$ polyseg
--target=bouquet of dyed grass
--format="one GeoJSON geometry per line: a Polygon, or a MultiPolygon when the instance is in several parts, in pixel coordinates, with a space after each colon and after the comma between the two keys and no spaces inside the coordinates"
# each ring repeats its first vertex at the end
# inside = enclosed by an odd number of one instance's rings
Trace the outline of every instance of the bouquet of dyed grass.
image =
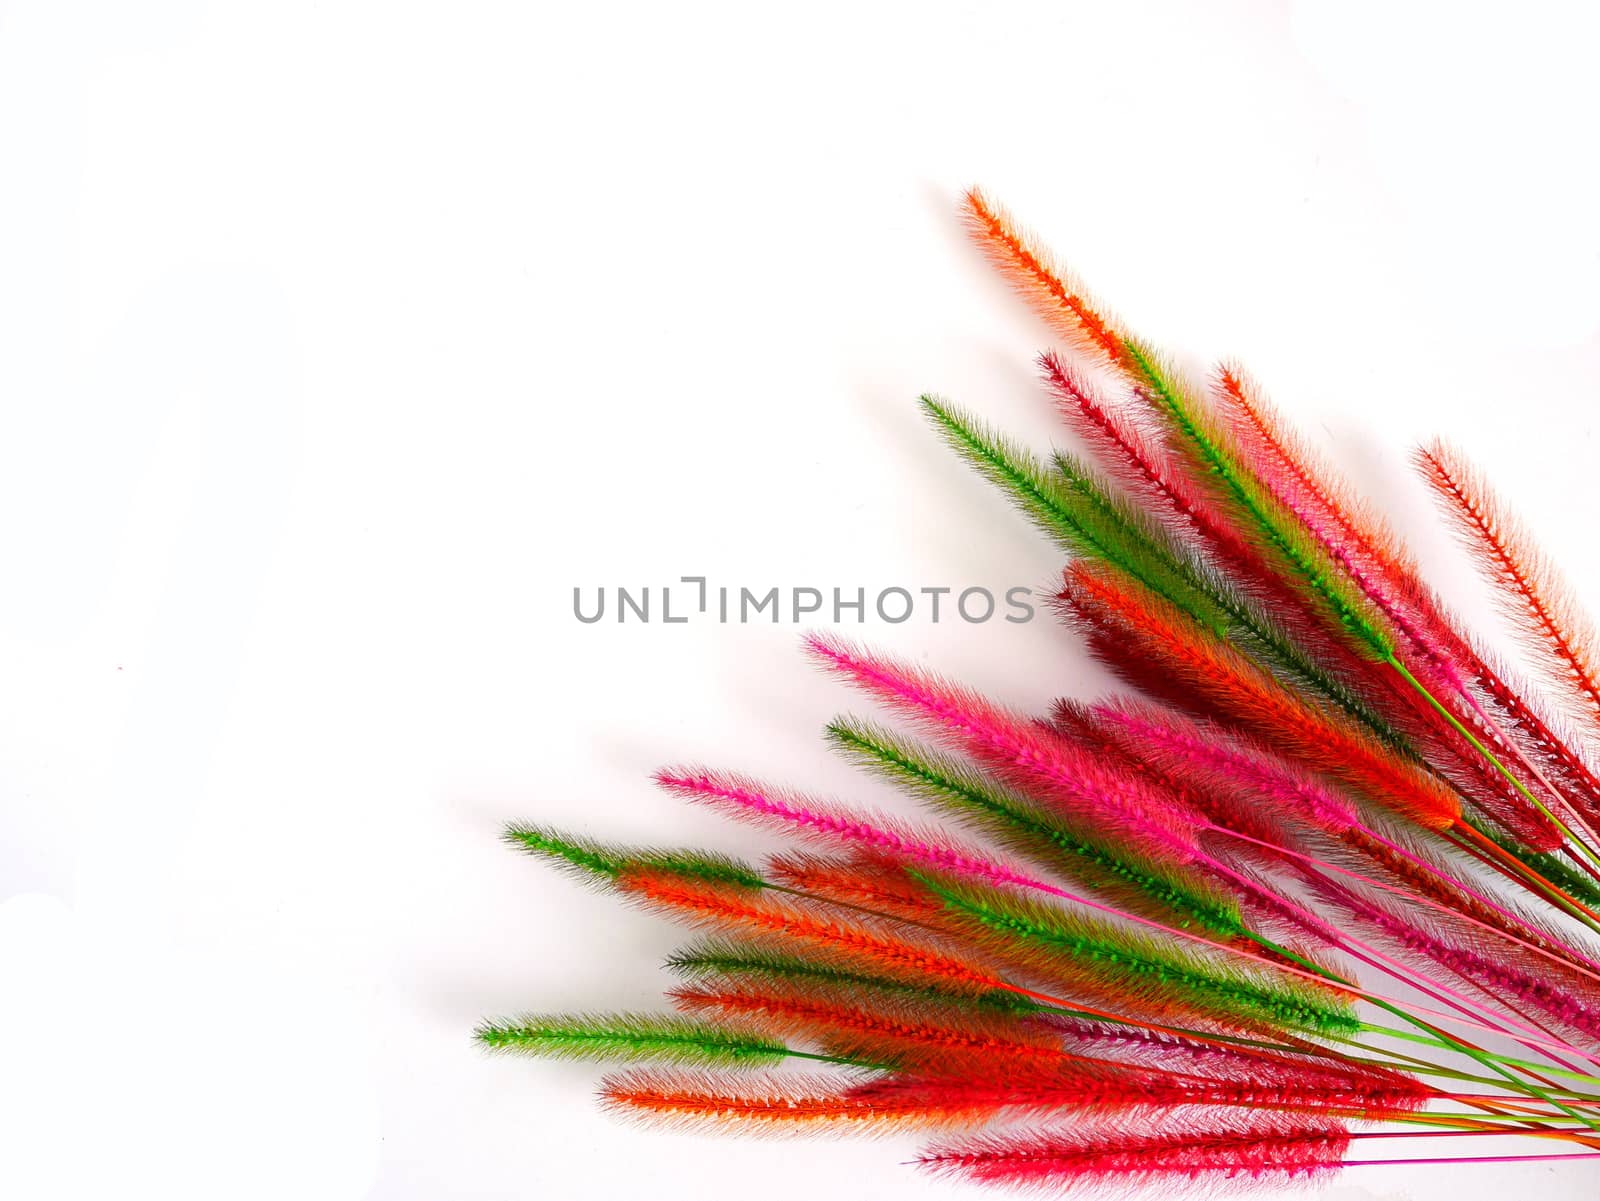
{"type": "Polygon", "coordinates": [[[704,852],[606,847],[538,827],[513,827],[509,841],[705,935],[673,958],[675,1015],[524,1017],[484,1024],[477,1037],[492,1049],[617,1062],[600,1091],[609,1108],[660,1121],[767,1130],[928,1130],[924,1167],[975,1181],[1054,1188],[1143,1181],[1282,1180],[1395,1161],[1397,1139],[1446,1140],[1424,1162],[1600,1158],[1600,790],[1591,755],[1600,731],[1600,679],[1589,629],[1517,521],[1455,450],[1433,444],[1416,459],[1525,641],[1537,693],[1447,610],[1378,516],[1355,500],[1231,366],[1199,386],[1103,312],[983,195],[965,198],[974,235],[1070,346],[1040,358],[1046,386],[1092,459],[1058,452],[1045,464],[937,398],[921,401],[936,429],[1070,555],[1056,602],[1062,617],[1132,689],[1096,704],[1061,701],[1049,715],[1017,713],[942,679],[825,636],[808,639],[812,656],[918,732],[918,738],[851,716],[827,728],[834,749],[913,794],[941,823],[916,827],[696,766],[660,771],[665,789],[793,836],[793,848],[758,866],[704,852]],[[1085,383],[1084,367],[1116,379],[1114,403],[1085,383]]]}

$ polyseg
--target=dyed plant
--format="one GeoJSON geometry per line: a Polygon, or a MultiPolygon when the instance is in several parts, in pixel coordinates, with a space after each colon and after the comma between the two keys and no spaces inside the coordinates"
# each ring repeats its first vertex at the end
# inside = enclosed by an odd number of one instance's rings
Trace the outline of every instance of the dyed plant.
{"type": "Polygon", "coordinates": [[[1068,555],[1056,602],[1063,619],[1130,688],[1098,703],[1059,702],[1049,714],[1019,713],[953,683],[827,636],[807,639],[811,658],[918,732],[915,737],[851,716],[828,725],[832,748],[916,798],[934,818],[920,827],[698,766],[662,769],[659,785],[793,842],[760,866],[705,852],[608,847],[532,826],[510,829],[508,842],[706,935],[673,958],[675,1014],[530,1017],[485,1023],[477,1038],[496,1050],[600,1060],[625,1068],[600,1086],[607,1107],[653,1121],[749,1129],[929,1130],[924,1168],[980,1182],[1042,1186],[1305,1178],[1393,1161],[1390,1139],[1450,1139],[1424,1161],[1600,1159],[1600,787],[1600,661],[1590,629],[1527,532],[1458,451],[1434,443],[1416,458],[1522,639],[1540,687],[1536,692],[1448,610],[1379,516],[1355,497],[1231,365],[1200,385],[1110,317],[979,192],[965,206],[975,238],[1067,343],[1039,359],[1045,388],[1086,453],[1035,458],[937,397],[921,401],[935,429],[1068,555]],[[1089,387],[1084,366],[1115,380],[1115,399],[1089,387]]]}

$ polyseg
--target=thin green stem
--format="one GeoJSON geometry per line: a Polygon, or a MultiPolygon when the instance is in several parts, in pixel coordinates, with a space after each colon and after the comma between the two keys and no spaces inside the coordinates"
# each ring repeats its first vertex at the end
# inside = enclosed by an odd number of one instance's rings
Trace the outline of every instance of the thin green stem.
{"type": "MultiPolygon", "coordinates": [[[[1412,1025],[1446,1041],[1451,1049],[1471,1058],[1506,1080],[1510,1087],[1537,1098],[1596,1130],[1600,1130],[1600,1122],[1587,1118],[1554,1098],[1544,1089],[1515,1075],[1511,1070],[1497,1062],[1495,1057],[1454,1037],[1447,1032],[1411,1015],[1397,1005],[1367,994],[1371,1003],[1412,1025]]],[[[1311,961],[1306,959],[1260,935],[1252,934],[1252,938],[1263,946],[1298,963],[1337,984],[1351,986],[1351,982],[1311,961]]],[[[1522,1068],[1524,1074],[1533,1075],[1532,1071],[1522,1068]]]]}
{"type": "Polygon", "coordinates": [[[1484,758],[1501,774],[1546,818],[1551,822],[1574,847],[1599,868],[1600,858],[1583,840],[1578,838],[1564,821],[1553,812],[1503,764],[1493,752],[1419,681],[1400,659],[1391,652],[1385,661],[1416,691],[1484,758]]]}
{"type": "MultiPolygon", "coordinates": [[[[1499,1087],[1504,1082],[1498,1078],[1483,1076],[1446,1067],[1429,1060],[1404,1054],[1391,1048],[1376,1047],[1353,1038],[1338,1038],[1333,1040],[1380,1058],[1346,1055],[1350,1061],[1364,1066],[1396,1069],[1420,1075],[1435,1076],[1460,1082],[1499,1087]]],[[[1557,1089],[1570,1099],[1587,1103],[1600,1103],[1600,1093],[1585,1093],[1573,1088],[1557,1089]]]]}
{"type": "Polygon", "coordinates": [[[1387,1115],[1381,1120],[1386,1123],[1397,1123],[1427,1125],[1450,1125],[1460,1127],[1467,1124],[1480,1125],[1494,1125],[1497,1129],[1483,1132],[1499,1134],[1522,1133],[1516,1127],[1525,1123],[1562,1124],[1556,1128],[1579,1133],[1590,1128],[1585,1126],[1572,1126],[1564,1116],[1535,1114],[1507,1114],[1501,1119],[1489,1114],[1454,1113],[1430,1111],[1426,1114],[1403,1117],[1387,1115]]]}
{"type": "MultiPolygon", "coordinates": [[[[1593,1075],[1505,1055],[1484,1051],[1485,1056],[1511,1066],[1593,1084],[1600,1085],[1600,1076],[1593,1075]]],[[[1396,1039],[1447,1050],[1456,1050],[1456,1047],[1436,1037],[1424,1036],[1376,1023],[1362,1022],[1365,1031],[1396,1039]]]]}

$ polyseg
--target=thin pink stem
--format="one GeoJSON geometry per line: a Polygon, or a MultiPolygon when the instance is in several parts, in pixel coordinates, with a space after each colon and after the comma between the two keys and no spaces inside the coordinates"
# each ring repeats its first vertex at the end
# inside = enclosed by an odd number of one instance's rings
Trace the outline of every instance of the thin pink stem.
{"type": "Polygon", "coordinates": [[[1521,746],[1511,739],[1497,722],[1463,686],[1461,691],[1467,702],[1484,722],[1486,727],[1516,756],[1533,776],[1562,805],[1567,823],[1581,831],[1592,848],[1600,847],[1600,840],[1592,827],[1566,794],[1554,785],[1521,746]]]}
{"type": "Polygon", "coordinates": [[[1579,1152],[1575,1153],[1554,1153],[1522,1155],[1449,1157],[1436,1157],[1409,1159],[1377,1160],[1346,1160],[1341,1162],[1340,1167],[1465,1164],[1474,1163],[1511,1163],[1600,1159],[1600,1152],[1579,1152]]]}
{"type": "MultiPolygon", "coordinates": [[[[1440,982],[1429,980],[1405,964],[1374,947],[1345,933],[1331,930],[1302,905],[1278,893],[1263,889],[1213,859],[1208,866],[1245,889],[1262,893],[1272,902],[1282,906],[1310,929],[1360,961],[1414,988],[1466,1016],[1450,1019],[1483,1031],[1512,1038],[1530,1050],[1557,1047],[1564,1052],[1599,1061],[1600,1056],[1562,1042],[1548,1043],[1538,1036],[1549,1032],[1516,1018],[1494,1013],[1460,991],[1440,982]],[[1526,1032],[1531,1038],[1520,1035],[1507,1028],[1507,1023],[1526,1032]],[[1487,1025],[1469,1015],[1485,1015],[1493,1024],[1487,1025]]],[[[1380,997],[1409,1013],[1434,1015],[1433,1011],[1380,997]]]]}
{"type": "MultiPolygon", "coordinates": [[[[1323,986],[1332,983],[1326,976],[1274,960],[1233,944],[1228,944],[1094,902],[1048,884],[1014,873],[1010,883],[1036,890],[1107,914],[1206,946],[1248,959],[1277,971],[1307,979],[1323,986]]],[[[1412,1015],[1450,1023],[1485,1033],[1511,1037],[1530,1049],[1570,1053],[1590,1058],[1596,1057],[1566,1043],[1537,1037],[1519,1038],[1500,1026],[1490,1025],[1469,1016],[1448,1013],[1409,1003],[1396,998],[1364,989],[1354,984],[1341,981],[1336,984],[1340,990],[1370,1001],[1377,1001],[1395,1006],[1412,1015]]],[[[1357,951],[1350,952],[1379,970],[1388,970],[1366,958],[1357,951]]],[[[1416,986],[1416,981],[1404,977],[1404,982],[1416,986]]],[[[1356,948],[1364,945],[1351,940],[1356,948]]]]}
{"type": "MultiPolygon", "coordinates": [[[[1345,868],[1306,853],[1293,850],[1223,827],[1211,826],[1202,829],[1201,833],[1216,833],[1265,848],[1275,853],[1301,860],[1322,869],[1349,877],[1378,889],[1418,901],[1438,911],[1452,915],[1474,926],[1499,936],[1600,983],[1600,964],[1573,950],[1571,959],[1531,943],[1510,932],[1491,925],[1442,903],[1351,869],[1345,868]]],[[[1369,829],[1368,833],[1379,842],[1512,921],[1520,924],[1520,919],[1464,883],[1437,869],[1369,829]]]]}

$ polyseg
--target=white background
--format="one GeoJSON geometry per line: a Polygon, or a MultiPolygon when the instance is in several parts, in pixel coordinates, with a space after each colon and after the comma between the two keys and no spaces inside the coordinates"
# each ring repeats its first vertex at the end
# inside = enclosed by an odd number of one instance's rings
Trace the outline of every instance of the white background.
{"type": "MultiPolygon", "coordinates": [[[[1600,286],[1594,17],[1573,6],[1359,3],[770,5],[37,3],[0,3],[0,565],[0,1193],[17,1198],[769,1198],[970,1195],[902,1167],[911,1144],[712,1141],[620,1126],[593,1109],[590,1068],[482,1057],[468,1035],[485,1014],[654,1004],[675,933],[500,847],[501,822],[536,817],[615,837],[753,848],[754,839],[654,793],[645,775],[664,761],[699,760],[880,801],[820,746],[820,725],[852,700],[799,659],[795,625],[579,625],[573,587],[664,585],[687,573],[750,588],[1045,584],[1058,557],[923,428],[912,400],[935,389],[1047,448],[1054,431],[1029,363],[1047,335],[964,242],[953,213],[960,188],[981,181],[1037,228],[1130,323],[1198,363],[1231,353],[1410,529],[1440,583],[1471,611],[1474,587],[1404,466],[1410,443],[1444,430],[1478,455],[1591,597],[1600,286]]],[[[1028,706],[1104,683],[1051,621],[870,625],[862,633],[1028,706]]],[[[1593,1167],[1352,1173],[1336,1197],[1594,1196],[1593,1167]]]]}

